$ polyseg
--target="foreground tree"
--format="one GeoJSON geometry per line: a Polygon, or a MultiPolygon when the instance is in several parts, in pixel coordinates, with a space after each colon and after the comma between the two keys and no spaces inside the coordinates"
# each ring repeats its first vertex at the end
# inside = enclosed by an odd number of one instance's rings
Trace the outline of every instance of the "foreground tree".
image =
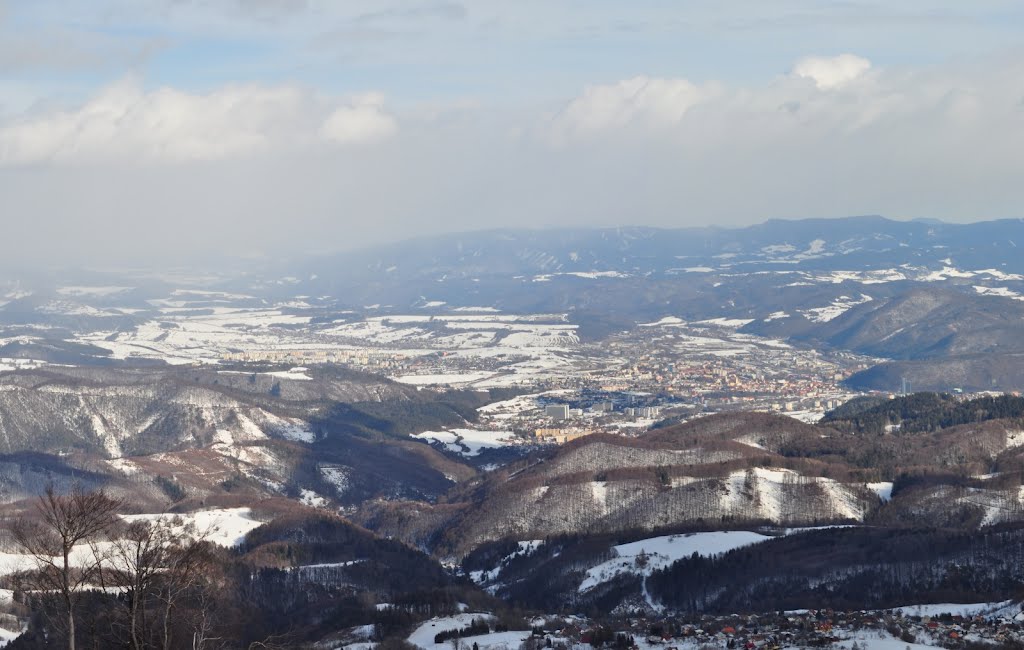
{"type": "Polygon", "coordinates": [[[210,586],[218,572],[211,546],[192,526],[184,526],[172,519],[157,518],[152,520],[136,520],[125,526],[111,546],[110,567],[103,575],[104,582],[117,588],[123,596],[120,600],[124,605],[127,631],[125,643],[136,650],[152,647],[166,649],[176,647],[175,632],[191,632],[191,647],[198,650],[219,639],[211,636],[212,627],[210,586]]]}
{"type": "Polygon", "coordinates": [[[75,650],[75,606],[81,593],[95,583],[102,570],[104,557],[95,544],[107,536],[117,522],[116,512],[124,505],[121,500],[112,498],[103,491],[87,491],[77,484],[66,494],[59,494],[51,483],[36,502],[34,516],[20,517],[11,527],[12,536],[17,545],[34,560],[36,570],[31,577],[34,588],[57,599],[66,618],[69,650],[75,650]]]}
{"type": "Polygon", "coordinates": [[[170,528],[164,524],[140,520],[129,523],[113,543],[111,556],[112,566],[107,579],[123,591],[128,624],[128,640],[130,647],[140,650],[147,646],[148,634],[147,600],[149,594],[153,591],[161,570],[166,566],[170,553],[178,544],[170,528]]]}

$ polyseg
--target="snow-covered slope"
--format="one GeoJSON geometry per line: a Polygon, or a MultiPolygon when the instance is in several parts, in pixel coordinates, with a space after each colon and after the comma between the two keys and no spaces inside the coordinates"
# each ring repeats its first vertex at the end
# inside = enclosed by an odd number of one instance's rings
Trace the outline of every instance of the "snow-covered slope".
{"type": "Polygon", "coordinates": [[[772,537],[748,531],[721,531],[679,535],[662,536],[619,545],[613,548],[616,557],[589,569],[578,590],[583,592],[622,574],[647,576],[656,570],[663,569],[678,560],[697,554],[706,557],[724,553],[736,548],[764,541],[772,537]]]}
{"type": "Polygon", "coordinates": [[[127,455],[171,450],[186,446],[229,445],[263,440],[269,437],[293,437],[308,427],[299,419],[275,415],[259,402],[228,395],[211,387],[191,385],[171,379],[157,379],[145,382],[95,383],[79,379],[40,374],[6,375],[0,379],[0,450],[10,452],[26,450],[41,451],[75,447],[83,448],[114,458],[127,455]]]}

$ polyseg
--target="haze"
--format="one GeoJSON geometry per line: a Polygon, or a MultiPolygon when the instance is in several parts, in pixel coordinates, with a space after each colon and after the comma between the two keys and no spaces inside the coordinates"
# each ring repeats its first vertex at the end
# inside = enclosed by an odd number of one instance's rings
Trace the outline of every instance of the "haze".
{"type": "Polygon", "coordinates": [[[248,1],[128,0],[0,2],[0,220],[5,262],[23,264],[104,264],[300,254],[339,250],[433,232],[509,227],[747,224],[773,217],[840,216],[869,213],[962,221],[1020,216],[1019,172],[1024,162],[1024,51],[1019,47],[1024,11],[1019,2],[743,0],[731,2],[354,1],[252,0],[248,1]]]}

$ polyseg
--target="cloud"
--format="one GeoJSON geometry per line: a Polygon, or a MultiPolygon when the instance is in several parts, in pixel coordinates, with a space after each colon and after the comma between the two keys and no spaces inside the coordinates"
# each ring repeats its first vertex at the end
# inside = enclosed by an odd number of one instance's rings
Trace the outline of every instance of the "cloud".
{"type": "Polygon", "coordinates": [[[365,13],[358,16],[353,20],[357,22],[372,22],[397,19],[402,20],[416,20],[426,18],[449,20],[460,20],[466,17],[468,12],[461,3],[451,2],[436,2],[412,7],[397,7],[365,13]]]}
{"type": "Polygon", "coordinates": [[[42,71],[64,73],[87,70],[118,70],[144,63],[168,44],[166,39],[152,36],[113,34],[54,27],[36,31],[31,30],[23,31],[4,27],[0,17],[0,72],[19,73],[42,71]]]}
{"type": "Polygon", "coordinates": [[[825,89],[784,63],[777,74],[753,83],[704,82],[653,74],[594,84],[527,106],[489,101],[398,104],[377,94],[333,96],[295,85],[227,85],[202,93],[122,81],[62,110],[28,109],[0,121],[0,195],[4,197],[4,238],[20,243],[7,254],[20,257],[115,258],[134,252],[148,262],[156,241],[173,256],[199,250],[216,257],[229,241],[231,250],[265,250],[281,255],[313,249],[342,248],[436,232],[496,227],[741,224],[776,216],[837,216],[861,213],[965,219],[1019,215],[1019,173],[1024,163],[1024,107],[1021,100],[1024,59],[1010,58],[918,68],[874,67],[841,85],[825,89]]]}
{"type": "Polygon", "coordinates": [[[178,163],[244,157],[282,149],[312,147],[325,142],[344,144],[375,139],[396,131],[396,121],[385,112],[380,95],[367,95],[337,106],[295,86],[232,85],[204,94],[187,92],[167,87],[146,91],[136,82],[128,80],[107,87],[76,108],[27,115],[0,127],[0,165],[118,161],[178,163]]]}
{"type": "MultiPolygon", "coordinates": [[[[719,82],[694,83],[684,78],[659,78],[640,76],[608,84],[591,85],[570,100],[554,116],[543,132],[549,142],[562,146],[569,141],[614,136],[646,137],[685,136],[688,142],[706,141],[715,129],[721,129],[720,137],[729,138],[731,130],[742,130],[746,125],[757,124],[765,130],[755,138],[795,128],[807,129],[813,125],[848,131],[878,120],[895,118],[909,112],[928,110],[926,105],[938,103],[935,86],[927,84],[921,75],[908,81],[897,74],[877,78],[853,91],[853,82],[866,79],[871,63],[865,58],[851,53],[832,57],[806,57],[797,61],[790,75],[778,77],[765,86],[728,86],[719,82]],[[921,85],[909,93],[897,85],[909,82],[921,85]],[[840,97],[832,91],[845,89],[846,93],[840,97]]],[[[958,103],[962,108],[970,102],[963,97],[958,103]]]]}
{"type": "Polygon", "coordinates": [[[372,141],[394,135],[398,129],[396,119],[384,112],[383,106],[384,100],[382,96],[374,93],[356,97],[349,105],[340,107],[333,111],[324,122],[321,128],[321,133],[326,139],[343,144],[347,144],[372,141]]]}
{"type": "Polygon", "coordinates": [[[833,57],[807,57],[797,62],[793,69],[793,74],[799,77],[813,80],[817,87],[822,90],[829,90],[839,88],[860,77],[871,68],[871,63],[867,59],[851,54],[843,54],[833,57]]]}
{"type": "Polygon", "coordinates": [[[572,100],[556,117],[554,121],[557,136],[581,135],[638,124],[643,124],[657,127],[678,123],[692,107],[714,95],[714,89],[710,86],[700,87],[684,79],[670,79],[639,76],[611,84],[593,85],[586,88],[580,96],[572,100]]]}

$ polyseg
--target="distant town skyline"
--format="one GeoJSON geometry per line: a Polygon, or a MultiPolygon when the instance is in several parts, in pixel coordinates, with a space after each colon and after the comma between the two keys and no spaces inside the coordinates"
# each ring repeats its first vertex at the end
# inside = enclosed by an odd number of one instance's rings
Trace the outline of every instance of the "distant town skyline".
{"type": "Polygon", "coordinates": [[[7,258],[23,264],[56,259],[74,263],[165,261],[223,254],[239,257],[337,250],[435,232],[504,227],[745,225],[770,218],[831,217],[864,214],[963,221],[1022,216],[1018,172],[1024,164],[1024,7],[1018,2],[741,0],[729,2],[583,2],[227,0],[96,0],[88,2],[0,0],[0,190],[7,258]]]}

